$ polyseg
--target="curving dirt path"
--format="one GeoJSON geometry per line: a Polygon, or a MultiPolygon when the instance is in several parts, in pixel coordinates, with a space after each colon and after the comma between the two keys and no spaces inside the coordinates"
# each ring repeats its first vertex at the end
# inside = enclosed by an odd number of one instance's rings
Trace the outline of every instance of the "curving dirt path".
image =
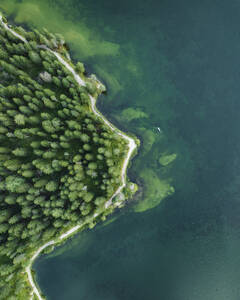
{"type": "MultiPolygon", "coordinates": [[[[93,96],[89,94],[90,99],[91,103],[91,108],[94,113],[108,126],[115,132],[123,138],[128,141],[128,146],[129,150],[123,163],[121,171],[121,177],[122,183],[111,197],[111,198],[107,200],[105,204],[105,209],[112,205],[117,206],[117,204],[112,204],[112,199],[119,194],[126,185],[126,172],[129,161],[133,152],[137,146],[135,140],[122,132],[118,129],[112,124],[97,110],[96,105],[96,100],[93,96]]],[[[59,241],[53,239],[41,246],[33,255],[30,260],[30,264],[26,268],[26,272],[28,276],[29,283],[32,288],[32,294],[31,298],[32,300],[35,294],[39,300],[44,300],[35,284],[32,274],[31,269],[32,265],[34,261],[40,254],[43,250],[49,246],[53,245],[59,241]]],[[[81,86],[86,86],[86,82],[78,75],[69,63],[64,60],[60,54],[54,51],[43,45],[38,47],[40,47],[49,51],[53,53],[57,58],[72,74],[77,83],[81,86]]],[[[60,236],[59,239],[62,240],[68,237],[83,227],[87,223],[83,223],[85,224],[75,226],[60,236]]],[[[3,22],[1,14],[0,17],[0,21],[6,30],[8,30],[14,35],[20,39],[27,44],[27,40],[23,37],[10,28],[7,24],[3,22]]],[[[96,213],[94,216],[95,219],[99,214],[96,213]]]]}

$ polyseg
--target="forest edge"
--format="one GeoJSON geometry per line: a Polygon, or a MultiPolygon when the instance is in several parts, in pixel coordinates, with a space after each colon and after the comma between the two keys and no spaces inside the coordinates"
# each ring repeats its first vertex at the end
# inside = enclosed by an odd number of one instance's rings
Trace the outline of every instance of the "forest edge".
{"type": "MultiPolygon", "coordinates": [[[[131,158],[139,143],[139,140],[133,138],[122,132],[118,129],[112,124],[97,110],[96,105],[96,98],[89,94],[90,99],[91,103],[91,108],[94,114],[100,118],[111,130],[115,132],[128,142],[128,151],[123,163],[121,170],[121,179],[122,183],[117,189],[113,195],[106,201],[105,206],[105,210],[111,206],[113,208],[117,207],[121,205],[121,201],[112,202],[113,198],[117,196],[122,190],[126,185],[126,172],[128,164],[131,158]]],[[[38,300],[43,300],[46,298],[41,295],[40,291],[34,281],[32,273],[32,265],[34,261],[40,254],[43,250],[50,246],[58,244],[70,236],[74,234],[83,228],[89,221],[89,220],[84,223],[80,225],[77,225],[67,231],[57,238],[51,240],[43,245],[39,248],[35,252],[31,258],[30,263],[25,270],[28,276],[28,280],[32,290],[31,300],[33,300],[36,296],[38,300]]],[[[85,86],[86,84],[85,80],[80,77],[72,67],[70,64],[70,56],[69,58],[69,62],[63,59],[61,55],[55,51],[50,49],[44,45],[40,45],[39,47],[49,51],[54,54],[57,58],[72,74],[77,83],[81,86],[85,86]]],[[[27,43],[27,40],[19,34],[13,30],[4,22],[3,17],[0,12],[0,21],[1,25],[3,25],[5,29],[10,31],[14,35],[25,43],[27,43]]],[[[97,84],[99,89],[103,86],[96,78],[97,84]]],[[[96,213],[90,221],[96,219],[100,213],[96,213]]]]}

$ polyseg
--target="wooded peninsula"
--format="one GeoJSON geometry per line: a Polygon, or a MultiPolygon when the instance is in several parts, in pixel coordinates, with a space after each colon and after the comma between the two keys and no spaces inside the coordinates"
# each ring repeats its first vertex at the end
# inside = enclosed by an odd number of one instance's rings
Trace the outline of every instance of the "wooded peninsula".
{"type": "Polygon", "coordinates": [[[39,248],[51,240],[57,242],[59,237],[76,225],[81,229],[94,227],[98,221],[105,220],[107,215],[135,193],[137,186],[126,180],[126,167],[136,148],[137,139],[127,136],[107,121],[99,112],[95,111],[93,101],[106,89],[95,76],[87,77],[84,66],[80,61],[73,65],[68,52],[69,48],[60,34],[52,34],[45,29],[41,31],[36,30],[28,31],[21,27],[7,25],[7,20],[1,16],[0,33],[0,226],[0,299],[16,300],[39,299],[33,291],[28,279],[26,269],[32,262],[32,258],[39,248]]]}

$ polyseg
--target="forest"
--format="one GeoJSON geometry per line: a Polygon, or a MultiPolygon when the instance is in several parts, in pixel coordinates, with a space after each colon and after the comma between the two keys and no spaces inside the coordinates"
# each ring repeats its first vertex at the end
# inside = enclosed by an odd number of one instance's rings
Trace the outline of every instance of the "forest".
{"type": "Polygon", "coordinates": [[[19,299],[30,299],[31,289],[27,282],[27,277],[24,271],[34,250],[47,241],[54,238],[74,225],[86,223],[91,229],[99,219],[104,220],[111,210],[104,207],[106,201],[110,198],[121,183],[120,171],[125,156],[128,150],[127,142],[112,130],[91,110],[89,94],[96,97],[102,92],[94,78],[87,78],[84,65],[78,61],[73,67],[77,73],[87,82],[86,86],[79,86],[72,74],[56,57],[49,49],[59,52],[66,61],[69,57],[67,53],[69,49],[61,35],[49,33],[45,28],[42,32],[36,30],[28,31],[21,27],[10,26],[27,40],[25,42],[15,36],[1,25],[0,30],[0,213],[0,299],[14,300],[19,299]],[[95,214],[99,214],[98,218],[94,218],[95,214]]]}

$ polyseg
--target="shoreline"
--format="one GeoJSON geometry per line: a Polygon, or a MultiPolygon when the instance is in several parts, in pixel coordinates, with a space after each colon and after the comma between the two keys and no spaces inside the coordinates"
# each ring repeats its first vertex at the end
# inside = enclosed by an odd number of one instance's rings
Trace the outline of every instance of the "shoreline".
{"type": "MultiPolygon", "coordinates": [[[[93,113],[99,118],[114,132],[119,135],[128,142],[128,151],[122,165],[121,172],[121,184],[110,198],[105,202],[104,211],[110,207],[114,208],[119,206],[123,202],[112,202],[113,198],[117,196],[122,190],[126,185],[126,173],[128,164],[133,154],[135,149],[137,149],[137,144],[135,140],[131,137],[117,128],[103,116],[101,112],[96,108],[96,98],[89,94],[90,102],[90,106],[93,113]]],[[[32,266],[36,258],[40,255],[42,251],[48,247],[57,244],[58,246],[60,242],[67,238],[76,233],[87,224],[89,223],[89,220],[81,225],[77,225],[69,229],[64,233],[57,238],[51,240],[46,243],[37,249],[31,257],[29,265],[26,267],[25,272],[27,273],[29,285],[31,286],[32,290],[30,300],[33,300],[35,295],[39,300],[47,299],[41,295],[40,290],[36,285],[32,273],[32,266]]],[[[75,80],[80,86],[86,86],[86,81],[79,76],[70,64],[71,60],[69,56],[69,62],[64,59],[59,53],[50,49],[46,45],[41,45],[37,46],[44,49],[53,53],[57,58],[72,74],[75,80]]],[[[24,37],[17,33],[13,30],[4,22],[1,13],[0,15],[0,21],[4,28],[20,39],[25,43],[29,43],[24,37]]],[[[91,221],[97,218],[101,212],[94,215],[91,221]]],[[[101,84],[98,80],[98,88],[101,84]]]]}

